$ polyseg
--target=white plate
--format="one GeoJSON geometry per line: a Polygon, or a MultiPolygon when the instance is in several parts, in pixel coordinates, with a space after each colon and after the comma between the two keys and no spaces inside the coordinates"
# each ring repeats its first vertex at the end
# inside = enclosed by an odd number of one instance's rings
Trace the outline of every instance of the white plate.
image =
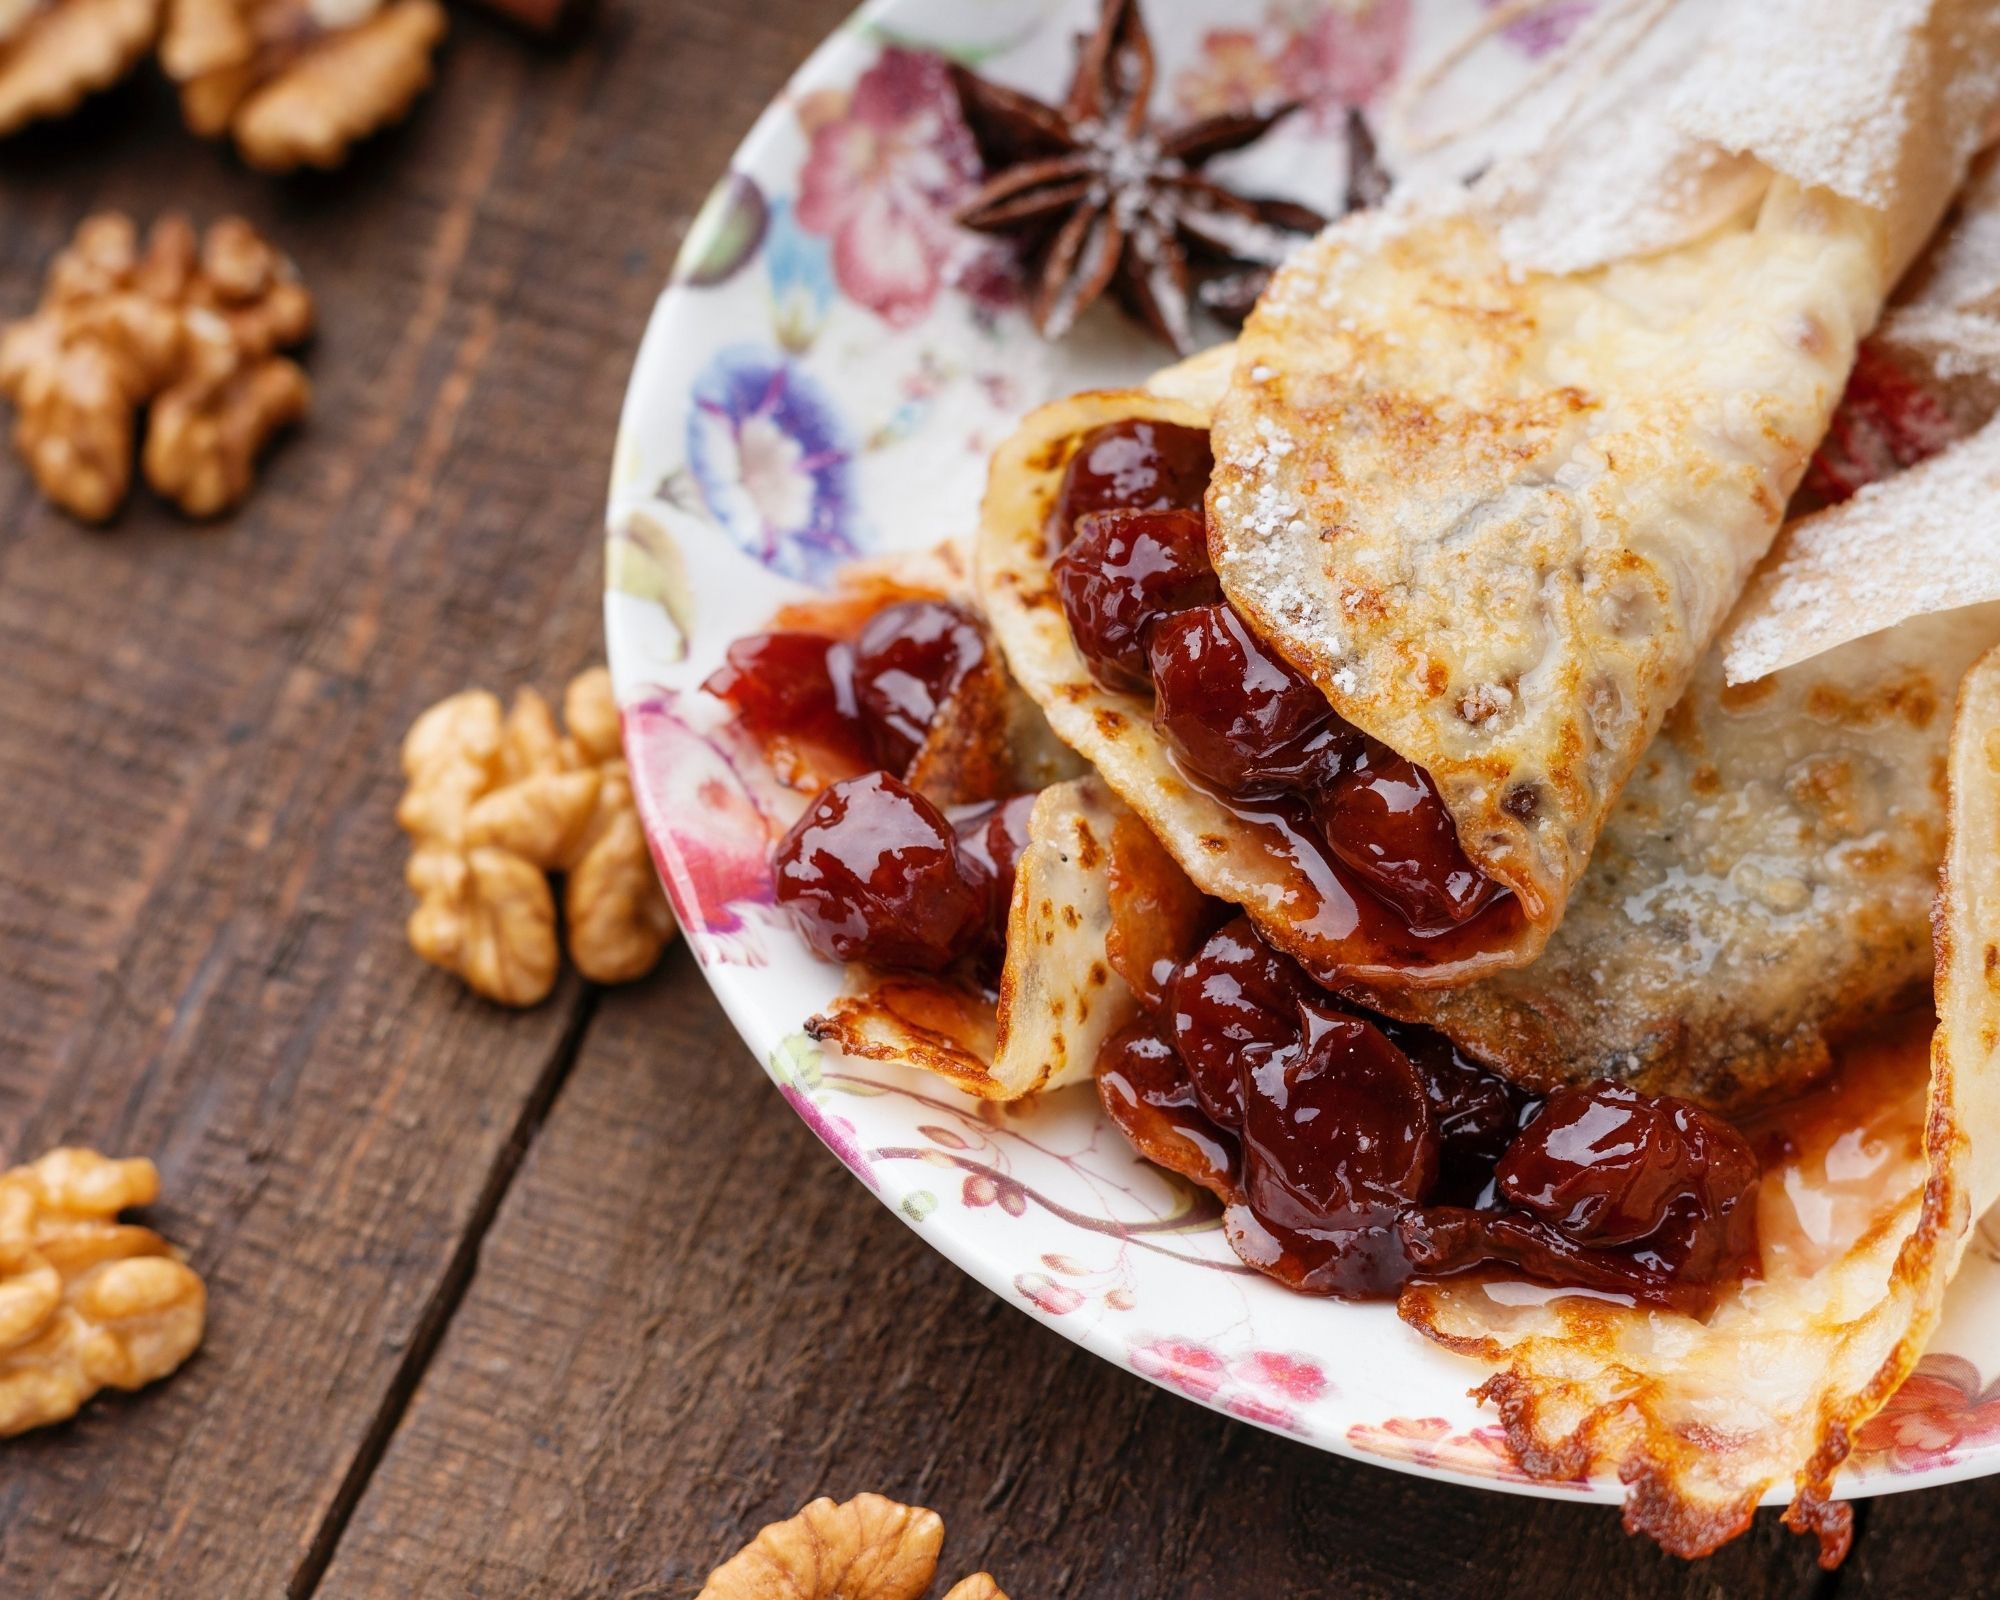
{"type": "MultiPolygon", "coordinates": [[[[974,180],[974,158],[940,66],[943,53],[1050,98],[1067,80],[1073,35],[1096,11],[1091,0],[877,0],[825,43],[760,119],[696,223],[640,350],[617,446],[609,517],[607,633],[638,793],[655,854],[698,959],[736,1026],[794,1108],[854,1173],[946,1255],[998,1294],[1099,1355],[1205,1404],[1327,1449],[1458,1482],[1552,1496],[1616,1501],[1619,1485],[1530,1482],[1511,1458],[1495,1420],[1466,1397],[1482,1369],[1430,1347],[1383,1305],[1347,1305],[1295,1295],[1240,1267],[1200,1198],[1131,1155],[1085,1086],[1019,1110],[982,1105],[911,1069],[825,1059],[799,1028],[834,993],[839,973],[809,956],[771,910],[769,784],[697,687],[728,644],[856,556],[925,547],[972,528],[989,452],[1029,407],[1066,393],[1138,379],[1164,359],[1146,338],[1101,307],[1061,346],[1044,345],[1022,317],[993,248],[951,227],[947,212],[974,180]]],[[[1239,181],[1333,210],[1344,181],[1343,105],[1379,102],[1411,63],[1434,60],[1491,6],[1478,0],[1151,0],[1160,117],[1185,118],[1239,97],[1299,97],[1309,104],[1254,150],[1232,158],[1239,181]]],[[[1854,1495],[2000,1471],[2000,1290],[2000,1253],[1982,1229],[1933,1350],[1911,1384],[1866,1431],[1842,1484],[1854,1495]]],[[[1598,1],[1557,0],[1477,54],[1481,91],[1502,92],[1598,1]]]]}

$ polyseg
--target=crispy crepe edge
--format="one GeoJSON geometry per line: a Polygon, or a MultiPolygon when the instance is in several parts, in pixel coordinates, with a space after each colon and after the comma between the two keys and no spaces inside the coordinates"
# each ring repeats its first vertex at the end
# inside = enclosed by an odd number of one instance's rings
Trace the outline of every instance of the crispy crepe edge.
{"type": "MultiPolygon", "coordinates": [[[[1850,1351],[1866,1364],[1864,1378],[1843,1390],[1836,1380],[1821,1396],[1812,1422],[1814,1446],[1796,1470],[1787,1526],[1819,1537],[1822,1566],[1837,1566],[1851,1541],[1851,1513],[1835,1496],[1834,1476],[1851,1453],[1857,1433],[1913,1371],[1941,1315],[1944,1293],[1964,1254],[1976,1218],[2000,1199],[2000,650],[1994,650],[1969,671],[1960,689],[1950,755],[1951,839],[1934,916],[1938,1023],[1930,1043],[1922,1189],[1879,1215],[1917,1214],[1896,1252],[1879,1301],[1838,1327],[1827,1373],[1850,1351]]],[[[1654,1438],[1649,1417],[1634,1430],[1628,1390],[1639,1374],[1606,1360],[1624,1380],[1572,1424],[1552,1433],[1540,1415],[1545,1404],[1574,1411],[1583,1381],[1570,1377],[1559,1352],[1542,1352],[1542,1371],[1525,1370],[1520,1356],[1491,1336],[1454,1335],[1438,1325],[1436,1285],[1407,1291],[1401,1308],[1407,1322],[1446,1347],[1502,1367],[1472,1393],[1495,1404],[1511,1446],[1532,1476],[1572,1478],[1583,1472],[1613,1472],[1628,1485],[1625,1524],[1681,1556],[1703,1556],[1744,1530],[1774,1476],[1746,1483],[1728,1504],[1702,1504],[1676,1482],[1673,1448],[1686,1440],[1654,1438]]],[[[1578,1371],[1592,1352],[1576,1350],[1578,1371]]]]}

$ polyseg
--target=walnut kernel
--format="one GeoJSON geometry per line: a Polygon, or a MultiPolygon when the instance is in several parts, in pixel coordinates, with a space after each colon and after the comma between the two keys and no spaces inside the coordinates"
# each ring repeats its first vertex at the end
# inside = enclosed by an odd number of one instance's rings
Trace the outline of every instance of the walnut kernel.
{"type": "Polygon", "coordinates": [[[600,668],[576,678],[565,695],[566,735],[541,695],[524,689],[503,716],[499,699],[480,690],[454,695],[420,715],[406,736],[401,759],[408,784],[397,818],[415,845],[406,878],[421,900],[407,931],[417,953],[463,977],[477,992],[506,1005],[532,1005],[552,990],[558,967],[554,900],[547,874],[564,873],[563,907],[572,959],[586,978],[601,983],[629,982],[651,970],[676,927],[654,871],[629,781],[608,674],[600,668]]]}
{"type": "Polygon", "coordinates": [[[198,1346],[205,1327],[205,1290],[199,1277],[152,1230],[115,1221],[120,1209],[152,1202],[158,1191],[158,1174],[150,1160],[111,1160],[86,1149],[59,1149],[0,1175],[0,1437],[67,1419],[103,1387],[136,1389],[170,1373],[198,1346]]]}
{"type": "Polygon", "coordinates": [[[224,511],[248,494],[256,460],[277,430],[302,418],[311,397],[303,371],[279,352],[310,335],[313,302],[288,262],[240,219],[223,219],[201,237],[183,216],[162,217],[142,242],[131,219],[109,213],[87,219],[52,263],[38,311],[0,334],[0,388],[17,406],[15,442],[44,493],[81,519],[101,522],[116,512],[129,489],[139,410],[151,406],[143,463],[150,484],[192,516],[224,511]]]}
{"type": "Polygon", "coordinates": [[[354,143],[403,116],[431,81],[431,58],[446,29],[445,14],[433,0],[170,0],[160,59],[180,88],[184,117],[192,131],[206,137],[232,136],[246,163],[266,171],[337,167],[354,143]]]}
{"type": "MultiPolygon", "coordinates": [[[[765,1527],[743,1550],[712,1572],[698,1600],[919,1600],[931,1587],[943,1539],[943,1523],[934,1511],[900,1504],[880,1495],[862,1494],[843,1504],[821,1496],[791,1518],[765,1527]]],[[[1007,1600],[989,1575],[982,1573],[961,1581],[948,1592],[944,1600],[1007,1600]]]]}
{"type": "Polygon", "coordinates": [[[8,135],[35,121],[69,114],[89,95],[117,83],[147,55],[158,32],[163,0],[25,0],[0,5],[0,136],[8,135]]]}

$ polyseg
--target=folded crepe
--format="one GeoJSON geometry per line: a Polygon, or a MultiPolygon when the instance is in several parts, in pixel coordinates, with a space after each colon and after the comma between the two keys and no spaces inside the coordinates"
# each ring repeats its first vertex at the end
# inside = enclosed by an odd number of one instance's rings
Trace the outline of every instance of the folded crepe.
{"type": "Polygon", "coordinates": [[[1762,1267],[1702,1322],[1655,1309],[1461,1279],[1407,1288],[1398,1309],[1421,1332],[1493,1369],[1477,1394],[1495,1404],[1519,1460],[1533,1476],[1615,1475],[1626,1484],[1625,1522],[1681,1556],[1702,1556],[1744,1529],[1767,1489],[1791,1481],[1790,1526],[1819,1534],[1822,1565],[1837,1565],[1851,1537],[1848,1508],[1832,1499],[1833,1479],[1861,1428],[1915,1368],[1977,1219],[2000,1198],[2000,991],[1991,980],[2000,930],[2000,653],[1993,653],[1968,674],[1959,693],[1948,763],[1950,843],[1937,910],[1935,1011],[1847,1045],[1840,1074],[1820,1102],[1788,1118],[1789,1145],[1766,1169],[1758,1198],[1762,1267]]]}
{"type": "MultiPolygon", "coordinates": [[[[946,978],[852,968],[845,992],[808,1024],[808,1033],[852,1056],[920,1067],[983,1099],[1008,1100],[1089,1080],[1102,1043],[1137,1014],[1139,1003],[1111,959],[1115,902],[1127,885],[1172,884],[1177,876],[1155,842],[1098,779],[1089,776],[1043,788],[1031,812],[1028,844],[1019,861],[1007,924],[1005,960],[995,997],[946,978]]],[[[1193,901],[1182,895],[1177,915],[1193,916],[1193,901]]]]}
{"type": "Polygon", "coordinates": [[[2000,297],[2000,165],[1989,155],[1976,168],[1945,229],[1899,291],[1834,420],[1843,503],[1789,524],[1614,808],[1564,922],[1536,962],[1456,991],[1353,991],[1376,1008],[1444,1029],[1463,1048],[1519,1081],[1546,1086],[1605,1076],[1735,1113],[1795,1092],[1828,1070],[1834,1042],[1913,997],[1931,977],[1929,910],[1945,829],[1942,763],[1955,687],[1973,660],[2000,639],[2000,425],[2000,371],[1976,337],[1961,347],[1907,329],[1978,328],[2000,297]]]}
{"type": "Polygon", "coordinates": [[[1827,1074],[1837,1041],[1921,995],[1932,965],[1928,918],[1947,827],[1941,776],[1955,689],[1970,664],[2000,641],[2000,604],[1916,617],[1745,687],[1725,684],[1721,654],[1712,652],[1620,798],[1562,924],[1536,962],[1457,990],[1351,990],[1368,1006],[1442,1030],[1465,1052],[1512,1080],[1537,1089],[1607,1078],[1735,1114],[1793,1095],[1827,1074]]]}
{"type": "Polygon", "coordinates": [[[1934,228],[1977,138],[1939,124],[1948,109],[1992,97],[2000,31],[1993,8],[1937,2],[1880,8],[1851,36],[1801,5],[1782,5],[1698,51],[1657,112],[1671,138],[1647,144],[1642,182],[1710,187],[1722,203],[1687,210],[1688,237],[1637,234],[1650,253],[1551,271],[1509,244],[1526,219],[1576,205],[1574,149],[1590,141],[1574,133],[1542,156],[1546,193],[1501,172],[1466,196],[1409,201],[1332,227],[1283,269],[1247,325],[1213,429],[1217,466],[1209,497],[1210,549],[1225,595],[1271,645],[1314,680],[1341,717],[1430,773],[1473,863],[1512,891],[1517,912],[1447,959],[1352,960],[1352,952],[1287,946],[1369,982],[1443,987],[1533,959],[1561,918],[1615,801],[1772,539],[1895,273],[1934,228]]]}

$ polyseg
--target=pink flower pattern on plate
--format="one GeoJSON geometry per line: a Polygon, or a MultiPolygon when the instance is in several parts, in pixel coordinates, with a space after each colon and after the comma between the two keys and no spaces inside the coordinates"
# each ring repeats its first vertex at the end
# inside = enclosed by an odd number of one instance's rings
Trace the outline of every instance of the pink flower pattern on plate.
{"type": "Polygon", "coordinates": [[[1298,1401],[1309,1402],[1320,1398],[1329,1387],[1325,1374],[1318,1364],[1306,1357],[1283,1352],[1258,1350],[1235,1362],[1232,1372],[1238,1379],[1298,1401]]]}
{"type": "Polygon", "coordinates": [[[1410,0],[1359,0],[1359,4],[1326,4],[1321,0],[1271,0],[1259,27],[1214,29],[1204,35],[1199,58],[1174,79],[1174,97],[1183,116],[1196,117],[1284,100],[1304,101],[1315,120],[1324,124],[1345,107],[1368,105],[1394,79],[1402,64],[1410,32],[1410,0]]]}
{"type": "Polygon", "coordinates": [[[1227,1364],[1222,1356],[1200,1342],[1162,1337],[1131,1348],[1130,1361],[1134,1371],[1152,1380],[1178,1389],[1201,1401],[1214,1402],[1227,1380],[1227,1364]]]}
{"type": "Polygon", "coordinates": [[[716,740],[696,732],[679,712],[679,695],[668,691],[629,706],[624,713],[624,737],[640,811],[680,920],[694,938],[743,932],[745,906],[773,904],[774,889],[769,860],[771,828],[737,765],[716,740]]]}
{"type": "MultiPolygon", "coordinates": [[[[1380,1424],[1357,1424],[1347,1429],[1347,1443],[1365,1453],[1405,1461],[1421,1467],[1439,1468],[1473,1475],[1530,1481],[1499,1426],[1483,1426],[1458,1434],[1444,1417],[1392,1418],[1380,1424]]],[[[1570,1486],[1581,1489],[1587,1486],[1580,1482],[1570,1486]]]]}
{"type": "Polygon", "coordinates": [[[1304,1431],[1290,1402],[1309,1403],[1330,1394],[1333,1388],[1320,1367],[1308,1358],[1291,1352],[1253,1350],[1232,1359],[1196,1339],[1169,1337],[1132,1342],[1128,1359],[1135,1372],[1260,1426],[1294,1432],[1304,1431]]]}
{"type": "Polygon", "coordinates": [[[819,97],[799,108],[812,142],[801,171],[796,216],[802,228],[831,239],[833,273],[842,292],[898,329],[920,322],[946,283],[970,276],[983,293],[993,293],[978,262],[990,251],[952,222],[952,209],[977,183],[981,170],[976,148],[960,115],[941,57],[891,46],[864,72],[842,105],[837,97],[819,97]]]}
{"type": "Polygon", "coordinates": [[[1982,1388],[1976,1367],[1960,1356],[1935,1354],[1923,1357],[1916,1369],[1880,1411],[1859,1429],[1854,1446],[1857,1462],[1873,1458],[1897,1473],[1923,1472],[1954,1465],[1963,1449],[2000,1438],[2000,1379],[1982,1388]]]}

